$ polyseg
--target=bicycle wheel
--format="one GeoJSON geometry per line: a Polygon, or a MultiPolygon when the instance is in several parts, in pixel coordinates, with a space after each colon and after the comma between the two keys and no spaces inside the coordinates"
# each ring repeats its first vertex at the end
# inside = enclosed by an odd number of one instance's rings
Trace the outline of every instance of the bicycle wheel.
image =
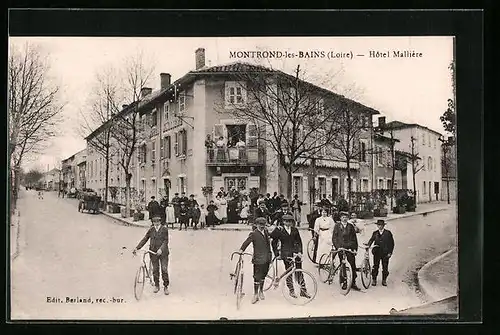
{"type": "Polygon", "coordinates": [[[352,268],[348,261],[346,261],[341,263],[339,271],[339,284],[341,292],[343,295],[347,295],[349,292],[351,288],[352,284],[352,276],[353,278],[352,268]]]}
{"type": "Polygon", "coordinates": [[[147,272],[148,276],[151,286],[154,286],[153,269],[151,258],[149,261],[148,270],[147,272]]]}
{"type": "Polygon", "coordinates": [[[307,304],[312,301],[315,297],[317,293],[317,283],[313,275],[307,271],[300,269],[296,269],[283,278],[282,293],[285,299],[290,303],[294,305],[303,305],[307,304]]]}
{"type": "Polygon", "coordinates": [[[314,261],[314,257],[315,241],[314,239],[310,239],[307,245],[307,255],[311,262],[315,263],[314,261]]]}
{"type": "Polygon", "coordinates": [[[141,299],[144,287],[145,279],[145,270],[143,266],[140,266],[138,270],[135,277],[134,286],[134,295],[137,301],[141,299]]]}
{"type": "Polygon", "coordinates": [[[267,291],[273,286],[275,275],[275,269],[274,262],[271,262],[269,268],[268,272],[264,280],[263,291],[267,291]]]}
{"type": "Polygon", "coordinates": [[[331,274],[333,270],[332,266],[333,266],[332,256],[331,252],[330,254],[325,254],[321,255],[318,265],[319,278],[321,282],[326,283],[331,283],[331,274]]]}
{"type": "Polygon", "coordinates": [[[370,260],[364,259],[360,272],[362,284],[365,289],[367,289],[370,287],[372,278],[371,271],[371,267],[369,261],[370,260]]]}
{"type": "Polygon", "coordinates": [[[241,306],[241,301],[243,297],[243,291],[242,293],[243,285],[243,272],[241,272],[239,280],[237,281],[236,298],[237,299],[236,301],[237,309],[239,310],[241,306]]]}
{"type": "Polygon", "coordinates": [[[234,283],[234,294],[238,293],[237,292],[238,285],[240,272],[240,263],[238,263],[235,270],[234,283]]]}

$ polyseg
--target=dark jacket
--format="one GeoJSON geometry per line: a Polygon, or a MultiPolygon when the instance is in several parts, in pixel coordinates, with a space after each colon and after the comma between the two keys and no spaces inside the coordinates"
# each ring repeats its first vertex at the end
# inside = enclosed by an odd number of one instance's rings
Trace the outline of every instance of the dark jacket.
{"type": "Polygon", "coordinates": [[[180,203],[184,203],[187,207],[188,206],[189,200],[188,198],[184,196],[185,197],[180,197],[179,200],[180,203]]]}
{"type": "Polygon", "coordinates": [[[303,204],[299,199],[293,199],[290,204],[291,209],[294,210],[296,205],[297,206],[299,207],[297,208],[300,213],[301,209],[301,208],[303,204]]]}
{"type": "Polygon", "coordinates": [[[294,227],[291,227],[291,232],[290,234],[286,231],[284,227],[277,227],[270,235],[272,239],[272,247],[276,256],[278,254],[277,245],[279,240],[281,243],[281,249],[279,253],[282,258],[291,257],[293,256],[293,253],[302,253],[303,249],[302,242],[298,229],[294,227]]]}
{"type": "Polygon", "coordinates": [[[336,223],[333,230],[332,239],[333,246],[336,248],[343,248],[352,250],[357,251],[358,247],[357,237],[354,226],[350,223],[347,223],[345,230],[340,222],[336,223]]]}
{"type": "Polygon", "coordinates": [[[269,211],[266,209],[261,209],[259,206],[255,211],[255,218],[263,217],[267,219],[269,216],[269,211]]]}
{"type": "Polygon", "coordinates": [[[332,204],[327,198],[323,198],[320,203],[321,206],[325,208],[329,208],[333,205],[332,204]]]}
{"type": "Polygon", "coordinates": [[[374,231],[370,239],[367,244],[370,246],[372,243],[380,247],[376,249],[373,249],[375,254],[379,252],[382,257],[386,256],[393,253],[394,248],[394,241],[392,233],[388,230],[384,229],[382,236],[378,230],[374,231]]]}
{"type": "Polygon", "coordinates": [[[192,217],[193,221],[198,222],[200,218],[201,214],[201,212],[200,208],[193,208],[191,212],[192,217]]]}
{"type": "Polygon", "coordinates": [[[253,243],[253,254],[252,263],[257,264],[263,264],[270,263],[272,259],[271,249],[270,244],[270,238],[267,230],[264,230],[264,234],[257,230],[252,231],[247,238],[243,243],[240,249],[244,251],[250,243],[253,243]]]}
{"type": "Polygon", "coordinates": [[[151,219],[154,215],[158,215],[161,214],[160,207],[159,203],[155,200],[153,200],[148,203],[147,209],[151,219]]]}
{"type": "Polygon", "coordinates": [[[218,209],[216,205],[212,204],[209,204],[207,207],[207,213],[210,214],[214,214],[214,212],[218,209]]]}
{"type": "Polygon", "coordinates": [[[148,240],[150,240],[150,245],[149,250],[156,252],[161,248],[163,255],[168,255],[169,253],[168,245],[169,241],[168,229],[164,226],[160,226],[158,233],[155,228],[151,227],[147,232],[143,239],[139,243],[135,249],[141,249],[145,245],[148,240]]]}
{"type": "Polygon", "coordinates": [[[196,200],[196,199],[191,200],[190,198],[187,202],[187,207],[190,208],[194,208],[195,205],[199,205],[196,200]]]}

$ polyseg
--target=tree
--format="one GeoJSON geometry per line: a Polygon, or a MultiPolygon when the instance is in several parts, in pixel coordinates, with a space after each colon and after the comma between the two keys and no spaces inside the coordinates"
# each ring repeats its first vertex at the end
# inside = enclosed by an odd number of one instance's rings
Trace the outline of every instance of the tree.
{"type": "Polygon", "coordinates": [[[51,80],[48,60],[39,47],[27,42],[23,47],[17,49],[14,45],[10,45],[10,53],[8,61],[8,102],[9,124],[9,160],[12,173],[10,174],[11,198],[12,209],[16,207],[17,193],[19,185],[19,175],[20,167],[25,157],[29,154],[39,153],[49,139],[56,134],[56,126],[60,120],[59,116],[64,106],[59,97],[59,87],[51,80]]]}
{"type": "Polygon", "coordinates": [[[136,152],[138,146],[141,142],[143,133],[139,126],[140,124],[140,118],[139,111],[142,106],[141,101],[142,93],[152,76],[154,68],[153,66],[148,66],[145,61],[143,53],[141,52],[127,59],[123,75],[124,77],[123,81],[124,85],[125,99],[128,99],[128,105],[113,118],[113,125],[111,135],[115,145],[119,165],[122,169],[125,176],[125,193],[126,217],[130,216],[130,211],[131,205],[130,201],[132,172],[131,169],[132,158],[136,152]]]}
{"type": "Polygon", "coordinates": [[[32,169],[25,173],[24,176],[24,183],[27,185],[34,185],[38,183],[44,176],[44,173],[37,169],[32,169]]]}
{"type": "Polygon", "coordinates": [[[334,136],[330,143],[335,150],[335,157],[346,163],[346,170],[348,186],[347,192],[349,209],[351,208],[351,190],[352,186],[351,165],[354,161],[358,161],[361,155],[370,151],[360,145],[360,139],[367,135],[367,131],[372,127],[371,120],[371,112],[362,112],[360,105],[351,100],[344,99],[341,104],[341,109],[336,113],[335,120],[338,126],[338,130],[334,136]]]}
{"type": "Polygon", "coordinates": [[[109,175],[110,165],[115,154],[112,139],[112,135],[114,124],[111,120],[113,116],[119,113],[121,104],[123,101],[123,93],[121,89],[117,71],[111,66],[96,73],[93,89],[88,99],[88,108],[85,113],[81,113],[83,122],[80,126],[80,133],[86,137],[88,146],[90,147],[103,157],[105,164],[105,181],[104,200],[105,206],[107,205],[109,188],[109,175]]]}
{"type": "Polygon", "coordinates": [[[441,121],[446,132],[451,133],[454,140],[456,137],[456,122],[455,99],[456,94],[455,75],[455,63],[453,60],[448,67],[449,71],[450,70],[452,86],[453,95],[453,99],[448,99],[448,107],[440,118],[441,121]]]}
{"type": "Polygon", "coordinates": [[[416,148],[416,144],[414,143],[418,140],[413,136],[411,136],[410,141],[410,149],[411,151],[410,156],[410,160],[412,168],[412,172],[413,190],[415,198],[415,209],[417,205],[417,200],[416,179],[416,174],[424,168],[425,164],[425,161],[422,165],[418,164],[421,159],[416,148]]]}
{"type": "Polygon", "coordinates": [[[236,81],[235,94],[224,92],[224,105],[217,108],[218,113],[231,113],[233,117],[255,125],[255,141],[248,141],[247,147],[256,147],[259,141],[265,144],[276,153],[279,167],[284,169],[286,173],[286,194],[289,199],[292,195],[292,175],[302,165],[309,165],[315,157],[323,156],[321,152],[326,145],[331,142],[338,128],[335,121],[336,113],[341,97],[304,81],[304,73],[298,65],[293,75],[261,66],[241,64],[241,68],[237,72],[231,73],[236,81]],[[246,98],[237,92],[245,92],[246,98]]]}

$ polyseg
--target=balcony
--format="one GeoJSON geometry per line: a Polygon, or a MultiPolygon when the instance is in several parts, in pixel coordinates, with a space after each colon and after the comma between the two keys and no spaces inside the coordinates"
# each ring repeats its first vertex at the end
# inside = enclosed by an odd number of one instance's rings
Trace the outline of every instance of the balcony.
{"type": "Polygon", "coordinates": [[[263,148],[237,148],[211,149],[207,149],[206,161],[208,166],[260,166],[264,164],[265,158],[265,152],[263,148]]]}

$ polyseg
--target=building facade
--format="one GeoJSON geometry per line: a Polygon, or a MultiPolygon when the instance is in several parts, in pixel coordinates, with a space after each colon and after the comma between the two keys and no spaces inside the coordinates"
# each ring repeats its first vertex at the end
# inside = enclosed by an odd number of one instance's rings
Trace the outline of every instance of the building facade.
{"type": "Polygon", "coordinates": [[[44,187],[46,190],[51,191],[55,191],[59,190],[59,186],[61,175],[61,171],[55,168],[51,170],[44,173],[43,181],[44,187]]]}
{"type": "MultiPolygon", "coordinates": [[[[394,135],[399,141],[396,145],[397,150],[408,153],[419,158],[415,163],[415,181],[417,193],[417,202],[420,203],[439,201],[441,196],[442,182],[441,159],[441,142],[439,141],[441,134],[426,127],[416,124],[409,124],[397,121],[387,122],[387,127],[393,130],[394,135]]],[[[390,131],[386,131],[385,134],[387,137],[390,131]]],[[[412,175],[407,178],[413,179],[412,175]]]]}
{"type": "Polygon", "coordinates": [[[61,186],[69,190],[72,188],[81,189],[86,187],[86,171],[87,151],[87,147],[71,156],[61,162],[62,169],[62,179],[63,185],[61,186]]]}

